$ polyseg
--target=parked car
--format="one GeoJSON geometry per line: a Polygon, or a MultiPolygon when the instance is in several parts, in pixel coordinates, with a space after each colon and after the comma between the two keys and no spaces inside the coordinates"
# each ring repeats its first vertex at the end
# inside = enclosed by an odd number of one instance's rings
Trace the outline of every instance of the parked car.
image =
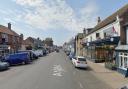
{"type": "Polygon", "coordinates": [[[21,63],[27,64],[31,62],[29,55],[30,56],[28,53],[29,52],[22,52],[24,53],[20,53],[10,54],[5,57],[4,62],[8,62],[10,64],[8,65],[19,64],[23,64],[21,63]]]}
{"type": "Polygon", "coordinates": [[[71,59],[75,57],[75,54],[71,52],[70,52],[69,56],[70,60],[73,60],[71,59]]]}
{"type": "Polygon", "coordinates": [[[30,56],[29,56],[31,60],[38,59],[38,57],[35,53],[34,51],[30,50],[19,50],[18,53],[28,52],[30,56]]]}
{"type": "Polygon", "coordinates": [[[0,71],[7,70],[9,67],[9,63],[0,61],[0,71]]]}
{"type": "Polygon", "coordinates": [[[75,67],[83,68],[87,68],[87,63],[86,58],[81,56],[77,56],[77,57],[72,58],[72,62],[75,67]]]}
{"type": "Polygon", "coordinates": [[[43,54],[45,57],[48,53],[49,52],[45,49],[43,49],[43,54]]]}
{"type": "Polygon", "coordinates": [[[59,52],[59,49],[54,50],[57,52],[59,52]]]}
{"type": "Polygon", "coordinates": [[[118,89],[128,89],[128,85],[125,85],[120,88],[118,89]]]}
{"type": "Polygon", "coordinates": [[[69,56],[70,52],[71,51],[66,51],[66,55],[69,56]]]}
{"type": "Polygon", "coordinates": [[[33,52],[37,55],[35,56],[42,57],[43,55],[43,50],[37,50],[33,52]]]}

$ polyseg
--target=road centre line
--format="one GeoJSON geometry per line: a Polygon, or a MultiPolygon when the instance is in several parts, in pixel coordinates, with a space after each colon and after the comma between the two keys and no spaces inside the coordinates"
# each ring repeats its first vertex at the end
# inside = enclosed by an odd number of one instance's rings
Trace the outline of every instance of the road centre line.
{"type": "Polygon", "coordinates": [[[79,85],[81,89],[83,89],[84,88],[81,82],[78,82],[79,85]]]}

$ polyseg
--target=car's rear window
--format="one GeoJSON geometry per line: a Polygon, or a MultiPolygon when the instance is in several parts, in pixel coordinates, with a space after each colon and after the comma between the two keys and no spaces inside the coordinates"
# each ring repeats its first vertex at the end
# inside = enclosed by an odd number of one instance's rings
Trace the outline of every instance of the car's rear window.
{"type": "Polygon", "coordinates": [[[78,58],[79,61],[86,61],[86,59],[84,58],[78,58]]]}

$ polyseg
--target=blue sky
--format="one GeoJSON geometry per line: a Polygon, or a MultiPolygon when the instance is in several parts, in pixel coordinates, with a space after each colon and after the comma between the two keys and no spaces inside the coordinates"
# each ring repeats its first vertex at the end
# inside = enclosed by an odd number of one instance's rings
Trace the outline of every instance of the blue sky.
{"type": "Polygon", "coordinates": [[[54,41],[54,44],[62,45],[65,41],[67,41],[79,32],[82,32],[82,28],[86,28],[95,26],[96,24],[97,17],[100,16],[102,20],[103,19],[110,15],[123,6],[128,3],[128,1],[126,0],[1,0],[0,7],[0,24],[3,25],[7,26],[7,23],[11,21],[13,30],[20,34],[21,33],[23,33],[25,38],[29,36],[37,38],[38,37],[40,37],[42,40],[46,38],[47,37],[52,37],[54,41]]]}

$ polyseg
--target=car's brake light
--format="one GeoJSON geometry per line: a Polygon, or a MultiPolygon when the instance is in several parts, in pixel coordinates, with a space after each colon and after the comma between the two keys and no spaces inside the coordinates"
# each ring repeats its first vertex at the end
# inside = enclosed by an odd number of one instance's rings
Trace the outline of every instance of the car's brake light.
{"type": "Polygon", "coordinates": [[[77,63],[80,63],[78,60],[77,63]]]}

